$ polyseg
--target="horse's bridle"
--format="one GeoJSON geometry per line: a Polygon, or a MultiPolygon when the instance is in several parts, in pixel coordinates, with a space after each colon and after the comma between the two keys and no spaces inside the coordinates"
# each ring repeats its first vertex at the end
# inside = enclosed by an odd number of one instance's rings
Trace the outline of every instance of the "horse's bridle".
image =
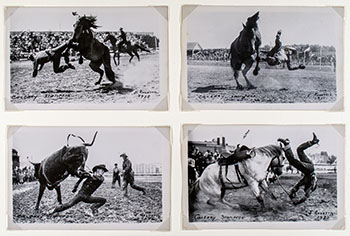
{"type": "Polygon", "coordinates": [[[270,162],[268,169],[266,170],[271,171],[272,171],[273,168],[281,168],[285,165],[283,165],[283,160],[282,161],[280,157],[282,156],[283,159],[284,159],[282,155],[277,155],[273,157],[270,162]],[[278,165],[274,166],[272,166],[272,164],[275,159],[279,160],[278,161],[278,165]]]}

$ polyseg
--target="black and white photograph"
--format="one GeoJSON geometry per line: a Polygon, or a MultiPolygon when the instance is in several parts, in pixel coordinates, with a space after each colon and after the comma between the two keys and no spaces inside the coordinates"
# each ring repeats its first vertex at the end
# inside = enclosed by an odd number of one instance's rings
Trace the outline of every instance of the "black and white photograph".
{"type": "Polygon", "coordinates": [[[167,110],[167,79],[168,75],[167,36],[167,7],[152,7],[147,7],[7,7],[5,14],[6,19],[7,67],[6,81],[7,89],[6,110],[66,109],[111,109],[134,110],[167,110]]]}
{"type": "Polygon", "coordinates": [[[115,229],[154,230],[166,231],[170,229],[170,155],[170,127],[25,127],[9,126],[8,131],[8,193],[8,229],[98,229],[102,230],[115,229]]]}
{"type": "Polygon", "coordinates": [[[316,110],[343,110],[343,35],[344,9],[340,7],[278,7],[204,6],[183,6],[182,14],[182,110],[249,109],[316,110]]]}
{"type": "Polygon", "coordinates": [[[273,229],[277,228],[304,229],[341,229],[344,225],[344,137],[345,127],[341,125],[197,125],[185,125],[183,129],[183,171],[184,175],[183,206],[183,214],[184,228],[189,229],[254,228],[273,229]]]}

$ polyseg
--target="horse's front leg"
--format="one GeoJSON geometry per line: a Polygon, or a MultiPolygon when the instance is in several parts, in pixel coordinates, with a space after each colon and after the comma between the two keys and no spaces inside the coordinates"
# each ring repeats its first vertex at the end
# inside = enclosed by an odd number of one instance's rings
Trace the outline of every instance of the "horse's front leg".
{"type": "Polygon", "coordinates": [[[268,185],[266,181],[267,180],[263,180],[260,184],[260,187],[270,195],[273,200],[277,200],[277,198],[271,190],[268,185]]]}
{"type": "Polygon", "coordinates": [[[259,64],[261,59],[260,56],[259,48],[257,48],[256,51],[257,55],[256,56],[256,64],[255,68],[253,72],[253,75],[257,76],[260,69],[259,64]]]}
{"type": "Polygon", "coordinates": [[[259,188],[259,183],[255,181],[254,182],[250,184],[250,186],[254,195],[259,203],[260,203],[261,207],[262,212],[263,211],[265,210],[265,206],[263,198],[261,194],[261,192],[259,188]]]}

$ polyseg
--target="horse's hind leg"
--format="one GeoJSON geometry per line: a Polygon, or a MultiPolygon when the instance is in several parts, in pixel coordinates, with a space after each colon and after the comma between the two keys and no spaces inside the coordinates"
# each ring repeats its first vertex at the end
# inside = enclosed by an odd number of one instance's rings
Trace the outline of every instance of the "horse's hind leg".
{"type": "Polygon", "coordinates": [[[62,204],[62,202],[61,191],[60,186],[58,186],[55,188],[57,195],[57,200],[60,205],[62,204]]]}
{"type": "Polygon", "coordinates": [[[96,85],[101,83],[103,76],[104,72],[101,68],[100,70],[100,66],[102,65],[102,61],[95,62],[91,61],[89,65],[92,70],[98,73],[99,73],[100,76],[99,79],[95,84],[96,85]]]}
{"type": "MultiPolygon", "coordinates": [[[[117,64],[116,59],[115,59],[117,55],[117,53],[114,51],[113,60],[115,65],[117,66],[117,65],[119,65],[119,56],[118,56],[118,64],[117,64]]],[[[118,55],[119,55],[119,54],[118,55]]]]}
{"type": "Polygon", "coordinates": [[[36,77],[38,72],[38,63],[36,59],[33,63],[33,70],[32,77],[36,77]]]}
{"type": "Polygon", "coordinates": [[[244,69],[243,68],[242,73],[245,79],[247,84],[247,88],[250,89],[256,89],[256,87],[250,83],[250,81],[248,79],[247,74],[250,69],[251,68],[253,63],[253,59],[250,59],[246,61],[244,69]]]}
{"type": "Polygon", "coordinates": [[[234,78],[236,82],[237,86],[238,91],[239,90],[242,90],[243,88],[243,87],[238,81],[239,74],[239,70],[234,70],[234,78]]]}
{"type": "Polygon", "coordinates": [[[41,202],[42,197],[46,187],[45,186],[44,184],[40,183],[39,189],[39,193],[37,201],[35,208],[35,210],[39,210],[40,200],[41,202]]]}
{"type": "Polygon", "coordinates": [[[140,57],[138,53],[137,54],[137,50],[135,50],[134,53],[136,56],[138,60],[139,61],[140,61],[140,57]]]}
{"type": "Polygon", "coordinates": [[[133,53],[129,52],[127,53],[131,56],[129,60],[129,62],[130,64],[134,56],[133,53]]]}

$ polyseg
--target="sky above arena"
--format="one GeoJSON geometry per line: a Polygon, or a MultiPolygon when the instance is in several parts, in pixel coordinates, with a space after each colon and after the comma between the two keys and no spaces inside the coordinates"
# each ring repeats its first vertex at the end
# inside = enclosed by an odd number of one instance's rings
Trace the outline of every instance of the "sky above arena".
{"type": "MultiPolygon", "coordinates": [[[[111,167],[115,162],[121,165],[122,161],[120,154],[126,152],[133,164],[144,163],[149,164],[160,163],[170,157],[170,151],[169,142],[161,132],[155,128],[108,127],[104,128],[99,127],[95,128],[53,127],[21,127],[15,131],[11,138],[13,144],[8,146],[17,150],[21,159],[21,166],[29,166],[30,164],[27,160],[27,156],[34,162],[39,162],[46,157],[63,147],[67,142],[67,135],[71,133],[82,137],[86,142],[90,143],[95,132],[98,131],[95,142],[92,147],[88,147],[89,153],[87,164],[90,168],[97,164],[105,164],[111,167]]],[[[77,138],[70,138],[70,146],[78,145],[82,142],[77,138]]]]}
{"type": "Polygon", "coordinates": [[[55,8],[34,8],[29,7],[25,8],[8,8],[7,13],[10,17],[10,31],[20,31],[24,30],[37,31],[73,31],[73,25],[77,19],[71,13],[75,11],[81,15],[90,15],[97,16],[97,23],[100,27],[96,30],[101,31],[118,31],[121,26],[126,32],[152,32],[157,36],[159,36],[161,29],[161,24],[164,23],[164,18],[155,8],[149,7],[131,7],[127,8],[123,7],[117,8],[55,8]]]}
{"type": "Polygon", "coordinates": [[[258,22],[259,27],[262,37],[263,45],[274,45],[275,37],[278,30],[282,29],[282,35],[281,40],[284,45],[299,44],[317,44],[327,46],[336,46],[341,38],[341,34],[343,27],[343,19],[333,8],[289,7],[198,7],[185,18],[188,27],[187,34],[187,42],[198,42],[204,48],[229,48],[231,43],[238,35],[243,28],[242,23],[246,23],[247,18],[253,15],[260,10],[260,18],[258,22]]]}
{"type": "Polygon", "coordinates": [[[319,144],[312,147],[307,150],[307,153],[318,153],[322,151],[327,151],[329,155],[333,154],[339,158],[343,158],[344,156],[343,152],[344,148],[344,138],[338,131],[338,130],[331,126],[270,126],[238,125],[236,126],[197,126],[194,130],[189,133],[188,140],[191,141],[210,141],[219,137],[225,137],[227,144],[236,146],[237,144],[246,145],[250,147],[258,147],[273,144],[278,144],[277,139],[280,138],[289,138],[291,142],[291,146],[294,152],[301,143],[312,139],[312,132],[315,132],[320,140],[319,144]],[[243,137],[249,129],[249,131],[244,140],[243,137]]]}

